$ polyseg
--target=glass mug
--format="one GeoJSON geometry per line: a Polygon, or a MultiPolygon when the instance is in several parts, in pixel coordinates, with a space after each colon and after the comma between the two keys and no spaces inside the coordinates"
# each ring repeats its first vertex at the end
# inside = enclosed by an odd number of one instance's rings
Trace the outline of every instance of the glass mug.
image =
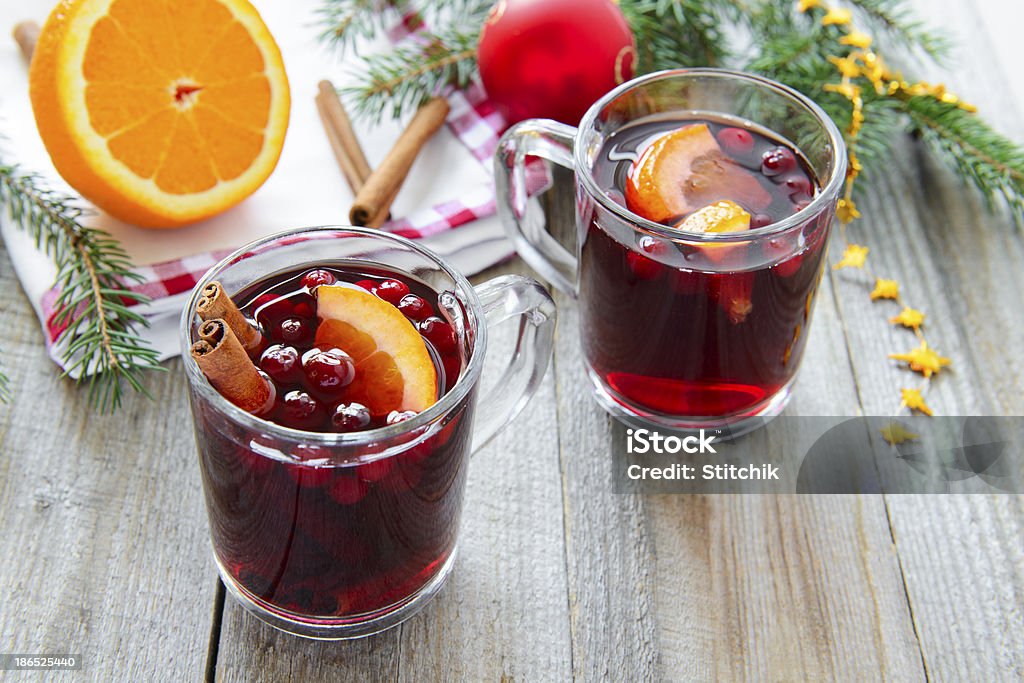
{"type": "Polygon", "coordinates": [[[197,285],[183,313],[180,332],[214,556],[223,583],[245,608],[270,625],[294,634],[321,639],[341,639],[370,635],[398,624],[416,613],[443,585],[453,566],[468,457],[517,415],[536,389],[551,357],[556,307],[547,292],[533,280],[518,276],[497,277],[475,288],[440,257],[407,239],[365,228],[319,227],[280,233],[247,245],[214,266],[197,285]],[[217,279],[230,294],[278,272],[325,263],[363,265],[396,271],[441,293],[438,306],[454,328],[466,362],[456,384],[432,406],[411,419],[383,428],[351,433],[305,432],[272,423],[239,409],[214,389],[187,351],[198,337],[196,307],[203,287],[217,279]],[[493,395],[476,396],[487,346],[487,327],[514,318],[520,322],[514,353],[493,395]],[[316,448],[316,459],[294,457],[316,448]]]}
{"type": "Polygon", "coordinates": [[[501,139],[495,158],[498,211],[517,250],[531,266],[558,288],[578,299],[583,357],[599,403],[613,415],[631,422],[676,429],[713,428],[737,435],[756,427],[785,407],[802,355],[814,299],[825,263],[826,245],[846,170],[846,150],[838,128],[816,104],[790,88],[755,75],[716,69],[683,69],[646,75],[620,86],[592,105],[577,128],[546,120],[526,120],[510,128],[501,139]],[[644,124],[694,118],[757,131],[801,151],[820,184],[812,200],[797,213],[769,225],[740,232],[689,233],[644,219],[613,199],[595,177],[609,139],[644,124]],[[574,255],[548,233],[545,214],[527,192],[527,158],[533,157],[574,170],[577,238],[574,255]]]}

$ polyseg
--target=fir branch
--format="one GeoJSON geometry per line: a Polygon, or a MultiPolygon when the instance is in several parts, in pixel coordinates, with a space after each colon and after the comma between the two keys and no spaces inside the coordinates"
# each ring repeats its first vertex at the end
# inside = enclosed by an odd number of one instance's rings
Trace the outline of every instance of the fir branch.
{"type": "Polygon", "coordinates": [[[390,52],[377,54],[367,57],[355,85],[342,89],[342,93],[354,101],[356,114],[379,122],[385,111],[390,111],[391,117],[398,118],[406,111],[416,108],[429,98],[437,95],[447,86],[466,87],[477,72],[476,49],[479,27],[471,27],[464,30],[453,29],[440,33],[420,32],[417,42],[400,45],[390,52]]]}
{"type": "Polygon", "coordinates": [[[149,298],[128,289],[127,284],[143,280],[131,268],[127,255],[118,243],[104,231],[83,226],[80,221],[84,214],[73,198],[46,188],[39,176],[21,172],[17,166],[0,164],[0,203],[5,205],[12,220],[36,242],[36,246],[52,259],[57,269],[56,287],[60,292],[55,303],[55,324],[65,326],[56,342],[65,346],[62,359],[66,366],[65,375],[80,371],[78,382],[88,387],[89,401],[102,412],[111,412],[120,405],[124,384],[148,396],[140,381],[145,370],[160,370],[158,352],[132,332],[136,326],[148,326],[148,321],[128,306],[133,303],[145,303],[149,298]]]}
{"type": "Polygon", "coordinates": [[[1000,196],[1005,200],[1018,224],[1024,224],[1024,150],[992,129],[977,115],[954,104],[945,102],[930,96],[914,96],[902,100],[903,110],[909,115],[912,130],[917,133],[942,157],[948,160],[954,169],[963,180],[972,184],[982,193],[990,210],[994,208],[1000,196]]]}
{"type": "Polygon", "coordinates": [[[621,3],[620,7],[634,34],[637,47],[638,73],[688,66],[717,66],[731,54],[727,38],[721,29],[723,16],[728,12],[735,12],[735,4],[714,0],[635,0],[621,3]]]}
{"type": "Polygon", "coordinates": [[[321,40],[342,53],[353,47],[358,38],[371,38],[379,32],[385,30],[399,18],[399,7],[405,4],[400,0],[329,0],[316,11],[323,29],[320,35],[321,40]]]}
{"type": "Polygon", "coordinates": [[[951,52],[952,44],[948,36],[927,27],[922,21],[914,19],[910,11],[905,5],[903,0],[847,0],[870,27],[881,29],[886,35],[906,48],[920,50],[937,62],[942,62],[951,52]]]}

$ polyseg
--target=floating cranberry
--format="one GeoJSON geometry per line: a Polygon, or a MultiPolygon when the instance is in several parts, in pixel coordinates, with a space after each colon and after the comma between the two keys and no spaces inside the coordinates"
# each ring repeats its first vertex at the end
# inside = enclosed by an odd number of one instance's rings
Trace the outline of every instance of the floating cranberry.
{"type": "Polygon", "coordinates": [[[812,195],[812,188],[811,181],[803,173],[795,173],[786,177],[783,183],[790,193],[791,197],[796,194],[800,194],[808,196],[812,195]]]}
{"type": "Polygon", "coordinates": [[[330,483],[327,489],[328,495],[336,502],[343,505],[351,505],[357,503],[365,497],[368,490],[368,486],[361,478],[347,474],[339,474],[330,483]]]}
{"type": "Polygon", "coordinates": [[[753,229],[767,226],[774,222],[770,215],[762,213],[758,213],[751,216],[750,227],[753,229]]]}
{"type": "Polygon", "coordinates": [[[324,411],[320,404],[305,391],[289,391],[283,398],[281,405],[281,417],[288,422],[288,426],[300,429],[309,429],[317,426],[323,421],[324,411]]]}
{"type": "Polygon", "coordinates": [[[313,390],[328,396],[337,396],[353,381],[355,374],[354,363],[350,356],[340,349],[334,348],[326,350],[315,347],[305,353],[302,357],[302,364],[308,382],[313,390]]]}
{"type": "Polygon", "coordinates": [[[292,313],[293,309],[292,303],[287,298],[277,294],[265,293],[256,298],[252,305],[253,315],[259,324],[269,327],[278,322],[292,313]]]}
{"type": "Polygon", "coordinates": [[[457,383],[462,371],[462,362],[456,353],[449,355],[445,355],[443,359],[444,381],[443,385],[445,391],[450,390],[457,383]]]}
{"type": "Polygon", "coordinates": [[[361,479],[367,482],[375,482],[380,480],[387,476],[391,471],[393,467],[393,459],[389,457],[385,457],[374,461],[362,464],[357,467],[357,476],[361,479]]]}
{"type": "Polygon", "coordinates": [[[777,147],[765,152],[762,158],[761,170],[762,174],[769,177],[773,177],[793,170],[796,166],[796,159],[792,151],[784,147],[777,147]]]}
{"type": "Polygon", "coordinates": [[[294,317],[289,317],[281,321],[277,327],[277,338],[285,342],[295,343],[304,341],[311,337],[311,329],[309,324],[300,318],[294,317]]]}
{"type": "Polygon", "coordinates": [[[457,344],[456,336],[452,326],[436,316],[426,318],[418,324],[420,334],[433,344],[437,351],[443,354],[456,352],[457,344]]]}
{"type": "Polygon", "coordinates": [[[334,275],[328,271],[321,269],[315,269],[308,272],[302,277],[302,285],[310,290],[322,285],[330,285],[335,283],[336,279],[334,275]]]}
{"type": "Polygon", "coordinates": [[[372,292],[374,291],[378,284],[375,280],[365,279],[356,282],[355,285],[367,291],[372,292]]]}
{"type": "Polygon", "coordinates": [[[657,277],[661,270],[660,264],[653,260],[634,251],[627,252],[627,265],[637,280],[649,280],[657,277]]]}
{"type": "Polygon", "coordinates": [[[407,410],[409,411],[391,411],[386,418],[387,425],[394,425],[416,417],[418,413],[415,411],[407,410]]]}
{"type": "Polygon", "coordinates": [[[371,416],[368,409],[364,405],[354,402],[349,404],[342,404],[337,407],[331,419],[334,430],[338,432],[345,433],[359,431],[367,428],[371,421],[371,416]]]}
{"type": "Polygon", "coordinates": [[[746,154],[753,150],[754,143],[754,139],[750,132],[741,128],[729,127],[721,130],[718,134],[718,140],[727,153],[735,156],[746,154]]]}
{"type": "Polygon", "coordinates": [[[409,319],[418,321],[423,320],[433,314],[433,309],[429,303],[422,297],[412,294],[408,294],[402,298],[398,305],[399,310],[409,319]]]}
{"type": "Polygon", "coordinates": [[[791,254],[791,247],[785,240],[768,240],[765,244],[765,254],[770,258],[779,258],[784,259],[770,267],[772,271],[782,277],[790,277],[798,271],[802,263],[802,253],[791,254]]]}
{"type": "Polygon", "coordinates": [[[301,318],[310,319],[314,317],[314,307],[309,303],[304,301],[296,304],[293,309],[294,315],[301,318]]]}
{"type": "Polygon", "coordinates": [[[301,365],[298,351],[293,347],[282,344],[277,344],[267,348],[263,353],[259,362],[259,367],[275,382],[283,385],[294,384],[302,380],[301,365]]]}
{"type": "Polygon", "coordinates": [[[386,279],[379,283],[374,290],[374,293],[380,298],[397,306],[404,297],[410,293],[410,289],[405,283],[395,279],[386,279]]]}

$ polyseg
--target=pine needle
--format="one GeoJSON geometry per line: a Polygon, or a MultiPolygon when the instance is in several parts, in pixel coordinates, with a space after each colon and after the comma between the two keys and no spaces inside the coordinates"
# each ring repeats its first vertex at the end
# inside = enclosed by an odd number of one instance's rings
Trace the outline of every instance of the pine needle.
{"type": "MultiPolygon", "coordinates": [[[[62,359],[66,367],[65,376],[80,370],[78,383],[88,387],[90,403],[101,412],[112,412],[121,404],[124,385],[149,396],[141,382],[143,371],[160,369],[158,352],[133,332],[138,326],[147,327],[149,323],[129,305],[148,302],[148,298],[127,288],[143,279],[131,269],[127,255],[116,240],[104,231],[83,226],[80,221],[85,214],[74,198],[49,189],[38,175],[21,172],[17,166],[0,163],[0,204],[5,205],[12,221],[35,241],[37,247],[52,259],[57,269],[56,287],[60,292],[54,304],[56,325],[65,326],[56,342],[64,347],[62,359]]],[[[9,395],[4,375],[0,381],[0,396],[9,395]]]]}

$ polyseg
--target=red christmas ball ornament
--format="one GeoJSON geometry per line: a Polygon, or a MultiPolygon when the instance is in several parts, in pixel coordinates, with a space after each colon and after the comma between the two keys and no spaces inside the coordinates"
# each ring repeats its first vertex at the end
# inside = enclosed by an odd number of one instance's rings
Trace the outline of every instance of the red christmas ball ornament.
{"type": "Polygon", "coordinates": [[[478,61],[481,78],[489,97],[511,124],[529,118],[549,118],[573,125],[577,124],[590,105],[614,87],[632,78],[636,54],[633,35],[625,18],[613,0],[499,0],[488,17],[479,40],[478,61]]]}

